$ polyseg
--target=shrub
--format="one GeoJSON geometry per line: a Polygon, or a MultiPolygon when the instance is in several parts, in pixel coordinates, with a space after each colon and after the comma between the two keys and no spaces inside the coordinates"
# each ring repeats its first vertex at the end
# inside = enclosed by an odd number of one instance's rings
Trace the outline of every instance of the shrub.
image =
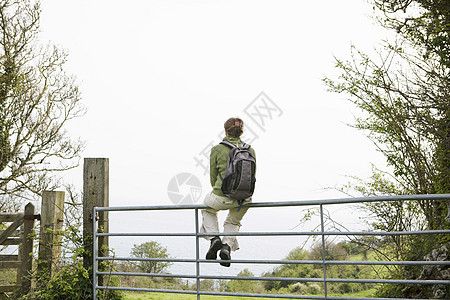
{"type": "Polygon", "coordinates": [[[289,290],[291,294],[292,293],[305,294],[307,290],[308,286],[306,284],[298,282],[299,283],[295,283],[289,286],[289,290]]]}
{"type": "MultiPolygon", "coordinates": [[[[53,278],[47,281],[38,279],[38,283],[36,289],[32,291],[28,294],[18,299],[23,300],[27,299],[45,300],[85,300],[92,299],[92,288],[89,277],[88,271],[83,266],[81,261],[76,261],[62,267],[55,275],[53,278]]],[[[115,291],[108,291],[104,293],[100,293],[100,299],[109,300],[116,300],[123,299],[122,293],[115,291]]]]}
{"type": "MultiPolygon", "coordinates": [[[[264,290],[260,282],[259,282],[255,280],[230,280],[227,284],[225,290],[229,292],[255,293],[260,293],[264,290]]],[[[248,269],[244,269],[236,276],[241,277],[254,277],[254,274],[250,271],[248,269]]]]}
{"type": "Polygon", "coordinates": [[[312,295],[318,294],[320,293],[322,289],[319,285],[315,283],[312,283],[308,285],[307,292],[309,294],[314,294],[312,295]]]}
{"type": "MultiPolygon", "coordinates": [[[[138,258],[170,258],[167,251],[167,248],[163,246],[160,243],[153,241],[149,242],[145,242],[137,245],[135,244],[131,250],[131,256],[138,258]]],[[[143,272],[148,273],[162,273],[172,264],[168,262],[148,261],[141,261],[136,263],[135,263],[143,272]]]]}

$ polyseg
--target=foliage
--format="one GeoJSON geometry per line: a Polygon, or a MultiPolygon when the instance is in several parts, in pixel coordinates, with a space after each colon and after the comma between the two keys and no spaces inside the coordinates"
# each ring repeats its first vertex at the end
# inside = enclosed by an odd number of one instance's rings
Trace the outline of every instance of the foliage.
{"type": "MultiPolygon", "coordinates": [[[[354,125],[355,129],[363,130],[385,156],[391,172],[384,172],[374,167],[372,175],[368,181],[355,178],[357,182],[346,187],[354,190],[365,196],[384,195],[450,193],[450,187],[450,51],[450,6],[448,0],[373,0],[374,6],[381,14],[377,17],[381,25],[396,32],[398,38],[394,41],[384,41],[376,56],[372,57],[352,46],[351,59],[347,61],[336,59],[336,67],[341,71],[337,80],[323,79],[330,91],[349,94],[349,99],[361,112],[354,125]]],[[[450,229],[449,221],[445,217],[449,210],[443,201],[424,201],[395,202],[368,204],[363,208],[371,214],[371,228],[376,230],[397,231],[429,229],[450,229]]],[[[383,260],[422,260],[425,255],[446,242],[446,238],[436,239],[432,237],[425,241],[422,237],[399,236],[379,239],[359,240],[354,241],[370,248],[383,260]]],[[[406,297],[434,297],[431,293],[427,293],[428,287],[418,287],[420,293],[408,288],[397,286],[393,288],[386,286],[380,289],[380,295],[406,297]]],[[[392,278],[415,279],[421,275],[421,268],[399,267],[389,269],[392,278]]]]}
{"type": "MultiPolygon", "coordinates": [[[[374,59],[352,46],[352,59],[348,61],[336,60],[336,67],[342,72],[338,80],[323,79],[331,91],[350,94],[350,99],[363,113],[356,121],[355,128],[368,132],[368,136],[386,157],[388,165],[393,169],[390,181],[378,181],[379,185],[371,187],[378,195],[395,193],[410,194],[445,193],[449,191],[450,173],[450,134],[449,81],[450,69],[442,63],[436,52],[425,48],[407,36],[400,36],[396,42],[385,42],[378,54],[378,59],[374,59]]],[[[443,216],[444,206],[434,201],[419,202],[421,211],[425,216],[429,227],[436,229],[446,226],[443,216]]]]}
{"type": "MultiPolygon", "coordinates": [[[[137,245],[135,244],[131,250],[131,256],[138,258],[161,259],[165,259],[170,258],[166,248],[159,243],[154,241],[149,242],[145,242],[137,245]]],[[[142,272],[149,273],[164,273],[171,264],[172,263],[167,262],[155,261],[151,260],[149,261],[140,261],[136,263],[136,264],[142,272]]]]}
{"type": "Polygon", "coordinates": [[[449,45],[450,35],[450,12],[448,0],[374,0],[374,3],[378,9],[384,13],[382,19],[380,19],[382,25],[386,27],[394,30],[417,46],[423,49],[424,59],[434,56],[438,58],[440,63],[450,69],[450,49],[449,45]]]}
{"type": "Polygon", "coordinates": [[[17,276],[17,270],[15,269],[3,269],[3,267],[0,273],[0,285],[11,285],[15,284],[17,276]]]}
{"type": "MultiPolygon", "coordinates": [[[[41,281],[39,277],[37,278],[40,283],[37,289],[20,299],[56,300],[58,299],[65,300],[84,300],[92,299],[92,285],[89,279],[88,271],[83,267],[83,263],[80,261],[76,261],[66,265],[59,270],[51,280],[41,281]]],[[[99,297],[100,299],[109,300],[118,300],[123,299],[123,295],[119,292],[115,291],[101,291],[99,297]]]]}
{"type": "MultiPolygon", "coordinates": [[[[34,299],[41,300],[60,299],[77,300],[92,299],[92,282],[89,276],[89,270],[83,267],[82,259],[84,252],[82,233],[79,226],[81,223],[80,216],[74,215],[67,218],[67,224],[65,230],[58,230],[58,234],[62,234],[62,242],[65,250],[62,254],[63,262],[52,262],[55,264],[55,273],[50,277],[49,271],[45,269],[34,272],[31,276],[36,285],[27,295],[23,295],[18,299],[34,299]]],[[[110,300],[116,300],[123,299],[122,293],[117,291],[107,291],[99,291],[99,299],[110,300]]],[[[104,280],[106,286],[117,286],[117,279],[105,275],[104,280]]],[[[106,269],[111,266],[107,263],[103,263],[102,267],[106,269]]],[[[37,264],[41,262],[38,259],[37,264]]]]}
{"type": "MultiPolygon", "coordinates": [[[[85,300],[92,299],[92,286],[89,279],[88,271],[83,266],[82,261],[75,261],[64,266],[56,273],[54,277],[47,281],[47,275],[42,278],[37,275],[38,287],[28,294],[19,299],[56,300],[85,300]]],[[[122,294],[115,291],[113,292],[108,292],[100,294],[100,299],[116,300],[123,299],[122,294]]]]}
{"type": "MultiPolygon", "coordinates": [[[[186,281],[176,278],[164,278],[141,276],[135,276],[131,275],[129,276],[118,276],[113,279],[117,281],[118,286],[124,287],[141,288],[164,289],[187,290],[193,290],[197,287],[191,285],[186,281]]],[[[113,270],[119,272],[134,273],[138,273],[140,270],[138,265],[125,261],[117,262],[113,265],[113,270]]]]}
{"type": "MultiPolygon", "coordinates": [[[[227,284],[225,290],[225,291],[229,292],[242,293],[262,293],[264,289],[261,283],[255,280],[230,280],[227,284]]],[[[238,273],[237,277],[254,277],[254,275],[250,270],[246,269],[244,269],[238,273]]]]}
{"type": "MultiPolygon", "coordinates": [[[[269,277],[313,278],[323,278],[323,266],[320,264],[285,264],[275,268],[270,272],[266,273],[262,276],[269,277]]],[[[323,285],[312,282],[300,282],[294,280],[290,281],[264,281],[265,290],[306,295],[307,294],[313,295],[323,293],[323,285]]],[[[326,260],[340,260],[349,259],[350,255],[359,255],[362,248],[355,244],[350,242],[343,242],[337,243],[331,242],[327,242],[325,248],[326,260]]],[[[331,278],[370,278],[372,275],[372,269],[359,266],[345,265],[331,265],[327,267],[327,276],[331,278]]],[[[305,260],[322,261],[322,247],[321,243],[315,243],[309,251],[305,250],[300,246],[292,250],[285,259],[288,260],[305,260]]],[[[373,286],[366,284],[358,284],[339,283],[335,284],[329,284],[328,289],[329,292],[341,294],[359,292],[370,289],[373,286]]]]}
{"type": "Polygon", "coordinates": [[[51,279],[47,281],[47,276],[44,276],[45,282],[41,281],[41,278],[38,277],[38,281],[42,283],[37,286],[39,287],[21,299],[87,299],[92,298],[92,292],[89,286],[89,278],[87,270],[84,269],[81,262],[75,262],[75,263],[66,265],[51,279]]]}
{"type": "MultiPolygon", "coordinates": [[[[249,269],[244,269],[237,274],[238,279],[228,280],[212,280],[208,279],[200,281],[200,290],[205,291],[219,291],[233,293],[278,294],[293,295],[319,295],[324,293],[322,283],[308,282],[300,282],[293,280],[288,282],[280,281],[267,281],[253,280],[254,275],[249,269]],[[246,278],[240,280],[240,276],[246,278]]],[[[141,287],[159,289],[196,290],[196,283],[184,282],[178,279],[158,279],[154,280],[146,277],[138,276],[120,276],[120,286],[141,287]]],[[[268,277],[319,278],[323,277],[323,265],[299,264],[285,264],[262,275],[268,277]]],[[[359,245],[350,242],[330,243],[326,247],[330,258],[351,260],[357,258],[361,261],[361,252],[366,250],[359,245]]],[[[372,278],[374,270],[368,267],[360,266],[327,266],[327,273],[330,278],[372,278]]],[[[373,285],[365,284],[329,283],[328,288],[329,294],[352,296],[356,295],[373,296],[373,285]]],[[[285,260],[316,260],[317,254],[313,250],[317,248],[321,249],[321,245],[317,244],[309,250],[299,247],[295,248],[286,256],[285,260]]],[[[120,272],[132,272],[136,271],[137,266],[126,262],[121,262],[114,267],[120,272]]],[[[133,293],[130,299],[149,299],[142,293],[133,293]]],[[[157,296],[152,292],[152,296],[164,299],[171,299],[172,295],[166,294],[157,296]]],[[[127,297],[132,294],[126,293],[127,297]]],[[[185,298],[190,299],[191,295],[185,298]]],[[[232,297],[237,299],[242,297],[232,297]]]]}
{"type": "Polygon", "coordinates": [[[70,138],[64,128],[68,121],[85,113],[80,103],[80,93],[73,77],[68,75],[64,69],[68,54],[56,47],[39,45],[38,40],[40,13],[40,4],[36,1],[0,0],[0,209],[5,210],[15,210],[22,203],[17,199],[32,199],[45,190],[54,190],[60,184],[54,174],[77,166],[83,146],[81,142],[70,138]]]}
{"type": "MultiPolygon", "coordinates": [[[[345,248],[340,244],[342,243],[335,243],[326,240],[325,243],[325,259],[328,260],[343,260],[347,257],[347,253],[345,248]]],[[[316,242],[312,247],[308,254],[308,258],[312,260],[321,260],[323,259],[323,255],[322,242],[316,242]]],[[[286,259],[289,259],[289,255],[288,258],[286,259]]]]}

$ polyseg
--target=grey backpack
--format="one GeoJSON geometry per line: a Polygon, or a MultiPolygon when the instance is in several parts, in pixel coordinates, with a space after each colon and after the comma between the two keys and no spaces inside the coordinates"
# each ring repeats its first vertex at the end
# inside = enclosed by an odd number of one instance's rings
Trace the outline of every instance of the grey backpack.
{"type": "Polygon", "coordinates": [[[224,195],[234,199],[238,200],[240,205],[238,211],[242,205],[243,200],[252,196],[254,191],[256,178],[255,180],[256,161],[255,157],[250,150],[250,145],[244,143],[242,147],[237,147],[233,144],[227,141],[224,141],[219,144],[223,144],[231,148],[227,162],[226,172],[223,179],[219,171],[219,175],[222,181],[221,189],[224,195]]]}

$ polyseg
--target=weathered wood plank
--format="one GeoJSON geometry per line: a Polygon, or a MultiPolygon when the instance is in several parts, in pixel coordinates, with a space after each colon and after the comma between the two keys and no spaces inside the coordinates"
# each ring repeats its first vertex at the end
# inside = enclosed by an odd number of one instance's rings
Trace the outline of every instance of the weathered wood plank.
{"type": "Polygon", "coordinates": [[[21,268],[22,264],[22,262],[20,261],[2,261],[4,262],[0,262],[0,269],[5,268],[21,268]]]}
{"type": "MultiPolygon", "coordinates": [[[[20,268],[22,271],[22,279],[21,293],[25,295],[30,291],[31,287],[31,280],[30,276],[32,269],[33,237],[32,236],[35,220],[33,219],[22,220],[23,220],[24,228],[22,251],[21,259],[22,263],[22,268],[20,268]]],[[[34,215],[35,208],[32,203],[28,203],[25,207],[24,211],[25,215],[34,215]]]]}
{"type": "MultiPolygon", "coordinates": [[[[10,237],[17,237],[21,234],[20,230],[17,230],[15,231],[8,236],[10,237]]],[[[0,230],[0,234],[3,234],[5,230],[0,230]]]]}
{"type": "Polygon", "coordinates": [[[3,261],[17,261],[19,260],[19,256],[17,255],[0,255],[0,262],[3,261]]]}
{"type": "Polygon", "coordinates": [[[2,244],[24,221],[24,219],[22,218],[18,218],[20,219],[16,219],[1,235],[0,233],[0,244],[2,244]]]}
{"type": "Polygon", "coordinates": [[[3,285],[5,286],[0,286],[0,293],[9,292],[13,292],[20,288],[20,286],[16,285],[3,285]]]}
{"type": "Polygon", "coordinates": [[[40,222],[41,226],[39,249],[38,272],[41,272],[46,269],[50,278],[52,278],[55,273],[55,268],[59,263],[61,259],[61,243],[62,237],[61,232],[64,216],[64,205],[65,193],[62,191],[44,191],[42,197],[41,214],[41,218],[40,222]]]}
{"type": "Polygon", "coordinates": [[[22,239],[20,238],[8,238],[1,244],[6,246],[15,245],[20,245],[22,243],[22,239]]]}
{"type": "Polygon", "coordinates": [[[23,213],[0,213],[0,222],[13,222],[18,219],[23,218],[23,213]]]}
{"type": "MultiPolygon", "coordinates": [[[[93,263],[93,256],[94,250],[92,241],[93,233],[93,219],[97,217],[93,215],[93,207],[109,207],[109,158],[84,158],[83,181],[83,235],[85,251],[83,258],[83,264],[86,269],[92,270],[93,263]]],[[[108,243],[108,237],[98,237],[98,249],[95,249],[98,253],[100,257],[109,255],[107,251],[108,243]]],[[[99,212],[98,228],[102,228],[103,232],[108,233],[109,229],[108,212],[99,212]]],[[[103,277],[100,275],[98,281],[99,285],[103,285],[103,277]]],[[[91,270],[89,276],[92,281],[93,278],[93,274],[91,270]]]]}

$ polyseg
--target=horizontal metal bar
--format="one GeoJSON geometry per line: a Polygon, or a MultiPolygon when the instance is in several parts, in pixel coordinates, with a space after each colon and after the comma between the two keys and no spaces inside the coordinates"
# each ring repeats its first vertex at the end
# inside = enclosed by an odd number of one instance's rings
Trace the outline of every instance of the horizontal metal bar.
{"type": "MultiPolygon", "coordinates": [[[[407,195],[389,196],[367,197],[343,198],[317,200],[283,201],[267,202],[251,203],[244,205],[247,207],[274,207],[297,206],[306,206],[336,204],[349,204],[367,202],[405,201],[413,200],[417,201],[442,200],[450,200],[450,194],[435,194],[433,195],[407,195]]],[[[171,205],[149,206],[132,206],[110,207],[97,207],[96,211],[126,211],[149,210],[174,210],[197,209],[207,208],[207,206],[203,204],[195,204],[191,205],[171,205]]]]}
{"type": "Polygon", "coordinates": [[[325,279],[321,278],[302,278],[280,277],[259,277],[255,276],[255,277],[233,276],[219,276],[205,275],[201,275],[200,278],[203,279],[214,279],[235,280],[244,280],[249,281],[247,280],[256,281],[287,281],[308,282],[312,282],[323,283],[325,279]]]}
{"type": "MultiPolygon", "coordinates": [[[[333,283],[344,283],[342,282],[351,283],[378,283],[401,284],[428,284],[435,285],[439,284],[446,285],[450,285],[450,281],[446,280],[407,280],[385,279],[349,279],[331,278],[327,278],[326,282],[333,283]]],[[[229,276],[209,276],[203,275],[199,277],[202,279],[214,279],[237,280],[246,280],[269,281],[286,281],[309,282],[324,282],[325,280],[322,278],[304,278],[272,277],[251,277],[229,276]]]]}
{"type": "MultiPolygon", "coordinates": [[[[237,293],[215,292],[208,292],[200,292],[200,294],[205,295],[227,296],[242,297],[258,297],[271,298],[294,299],[321,299],[344,300],[384,300],[412,300],[409,298],[377,298],[355,297],[338,297],[328,296],[325,298],[324,296],[302,295],[291,295],[269,294],[261,294],[241,293],[237,293]]],[[[417,300],[430,300],[428,299],[414,299],[417,300]]]]}
{"type": "MultiPolygon", "coordinates": [[[[230,263],[253,264],[316,264],[337,265],[450,265],[450,261],[344,261],[346,260],[338,261],[332,261],[312,260],[229,260],[230,263]]],[[[197,261],[194,259],[179,259],[177,258],[173,259],[165,258],[167,259],[159,258],[147,258],[125,257],[98,257],[97,260],[120,261],[145,261],[168,262],[195,263],[197,261]]],[[[219,263],[219,260],[213,260],[199,259],[198,261],[201,263],[219,263]]]]}
{"type": "MultiPolygon", "coordinates": [[[[278,232],[245,232],[223,233],[198,233],[197,235],[201,237],[206,236],[279,236],[319,236],[323,235],[336,236],[354,236],[358,235],[371,236],[394,236],[415,235],[438,234],[450,234],[450,230],[428,230],[426,231],[407,231],[385,232],[369,232],[363,231],[341,232],[278,232]]],[[[150,236],[179,237],[192,237],[196,236],[196,233],[98,233],[97,236],[125,237],[146,236],[150,236]]]]}
{"type": "Polygon", "coordinates": [[[95,273],[99,275],[124,276],[132,276],[153,277],[174,278],[188,278],[193,279],[198,278],[194,275],[176,274],[167,274],[149,273],[129,272],[103,272],[100,271],[95,273]]]}
{"type": "Polygon", "coordinates": [[[450,281],[446,280],[407,280],[385,279],[347,279],[331,278],[327,278],[326,282],[337,283],[362,283],[385,284],[412,284],[435,285],[450,285],[450,281]]]}
{"type": "Polygon", "coordinates": [[[157,289],[137,288],[124,287],[104,286],[97,286],[97,289],[108,290],[113,290],[132,291],[146,292],[165,293],[185,294],[196,294],[196,291],[182,290],[171,290],[157,289]]]}
{"type": "MultiPolygon", "coordinates": [[[[290,295],[270,294],[266,294],[244,293],[238,293],[216,292],[202,291],[198,294],[204,295],[219,296],[240,297],[266,298],[297,299],[329,299],[328,297],[326,298],[324,296],[302,295],[290,295]]],[[[345,298],[340,298],[343,299],[345,298]]]]}
{"type": "Polygon", "coordinates": [[[119,261],[147,261],[166,262],[173,262],[190,263],[194,263],[197,261],[194,259],[181,259],[175,258],[171,259],[167,258],[166,259],[160,258],[146,258],[126,257],[98,257],[97,260],[119,261]]]}
{"type": "Polygon", "coordinates": [[[139,237],[145,236],[166,237],[194,237],[196,233],[97,233],[98,237],[102,236],[121,237],[139,237]]]}
{"type": "MultiPolygon", "coordinates": [[[[254,297],[261,298],[296,299],[320,299],[341,300],[345,300],[349,299],[354,300],[388,300],[394,298],[379,298],[345,297],[337,297],[327,296],[327,299],[323,296],[303,295],[291,295],[269,294],[261,294],[239,293],[213,292],[204,291],[200,291],[199,294],[202,295],[225,296],[236,297],[254,297]]],[[[117,290],[128,291],[149,292],[164,293],[185,294],[197,294],[197,291],[179,290],[168,290],[158,289],[136,288],[124,287],[102,286],[98,286],[97,289],[108,290],[117,290]]],[[[395,300],[412,300],[407,298],[395,298],[395,300]]],[[[429,300],[427,299],[414,299],[417,300],[429,300]]]]}
{"type": "MultiPolygon", "coordinates": [[[[332,283],[378,283],[401,284],[419,284],[442,285],[450,285],[450,281],[446,280],[408,280],[386,279],[351,279],[331,278],[327,278],[326,282],[332,283]]],[[[316,282],[321,283],[325,282],[323,278],[302,278],[280,277],[266,277],[222,276],[200,275],[198,278],[203,279],[213,279],[236,280],[269,281],[285,281],[308,282],[316,282]]],[[[195,275],[173,274],[140,273],[118,272],[97,272],[98,275],[125,276],[135,276],[156,277],[179,278],[197,278],[197,276],[195,275]]]]}
{"type": "MultiPolygon", "coordinates": [[[[450,261],[387,261],[324,261],[320,260],[316,261],[310,261],[278,260],[234,260],[232,259],[227,262],[233,263],[250,264],[310,264],[341,265],[397,265],[450,265],[450,261]]],[[[209,260],[203,259],[198,262],[205,263],[219,263],[221,260],[209,260]]]]}
{"type": "MultiPolygon", "coordinates": [[[[238,280],[253,280],[276,281],[288,281],[309,282],[324,282],[323,278],[298,278],[276,277],[249,277],[227,276],[220,276],[200,275],[198,278],[202,279],[215,279],[238,280]]],[[[142,273],[120,272],[97,272],[98,275],[123,276],[132,276],[155,277],[159,277],[182,278],[197,278],[197,276],[196,275],[174,274],[168,274],[146,273],[142,273]]]]}

